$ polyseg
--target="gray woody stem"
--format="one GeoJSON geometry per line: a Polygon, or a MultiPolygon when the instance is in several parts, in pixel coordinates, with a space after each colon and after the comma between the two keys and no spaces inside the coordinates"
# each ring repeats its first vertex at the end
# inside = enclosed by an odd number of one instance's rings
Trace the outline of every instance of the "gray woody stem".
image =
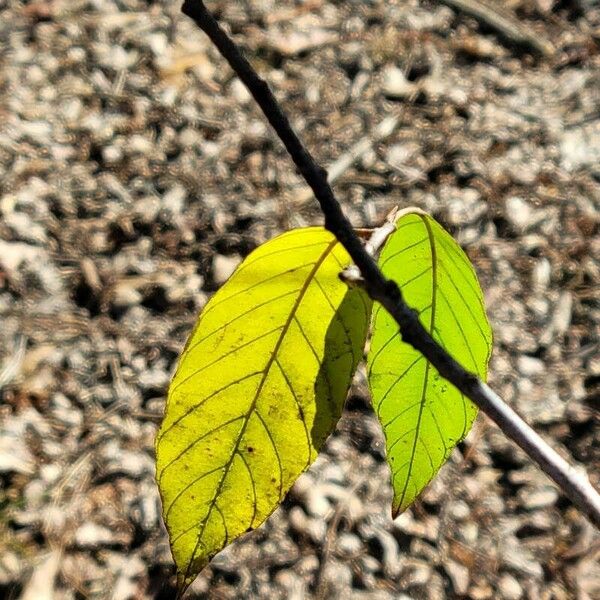
{"type": "Polygon", "coordinates": [[[591,485],[586,475],[577,471],[563,459],[484,383],[467,371],[436,342],[420,322],[416,313],[406,304],[396,283],[384,277],[373,258],[365,248],[342,211],[327,180],[327,174],[317,163],[299,139],[266,83],[258,75],[206,8],[201,0],[185,0],[182,10],[205,32],[250,92],[282,142],[319,203],[325,218],[325,227],[334,234],[347,251],[360,271],[364,288],[372,299],[380,303],[397,322],[402,333],[402,339],[424,355],[440,374],[470,399],[500,427],[506,435],[521,447],[560,488],[565,495],[587,515],[600,530],[600,496],[591,485]]]}

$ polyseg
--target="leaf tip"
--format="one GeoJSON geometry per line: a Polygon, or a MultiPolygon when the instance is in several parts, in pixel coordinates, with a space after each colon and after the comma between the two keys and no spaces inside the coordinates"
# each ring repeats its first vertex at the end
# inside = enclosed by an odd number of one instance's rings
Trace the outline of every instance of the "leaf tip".
{"type": "Polygon", "coordinates": [[[188,568],[184,571],[177,569],[177,593],[174,600],[181,600],[190,586],[196,578],[208,564],[213,556],[209,557],[204,556],[195,559],[195,560],[189,563],[188,568]]]}

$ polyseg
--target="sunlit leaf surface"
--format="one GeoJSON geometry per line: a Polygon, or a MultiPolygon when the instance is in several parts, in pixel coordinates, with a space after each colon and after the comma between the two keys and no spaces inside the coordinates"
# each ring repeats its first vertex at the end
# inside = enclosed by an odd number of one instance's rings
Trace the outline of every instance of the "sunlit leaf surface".
{"type": "MultiPolygon", "coordinates": [[[[396,323],[378,304],[373,312],[373,332],[368,358],[368,377],[375,410],[384,430],[394,492],[393,511],[395,516],[409,506],[447,459],[452,449],[468,432],[476,415],[476,407],[455,388],[440,376],[435,368],[418,352],[402,341],[396,323]]],[[[380,255],[379,265],[385,275],[398,283],[408,304],[419,312],[420,320],[434,338],[467,369],[485,380],[492,344],[492,332],[484,308],[482,295],[476,275],[467,256],[449,234],[430,216],[418,213],[408,213],[398,221],[396,230],[389,238],[380,255]]]]}
{"type": "Polygon", "coordinates": [[[216,553],[241,534],[257,527],[270,515],[300,474],[309,466],[338,420],[355,369],[362,356],[371,305],[361,290],[349,290],[338,278],[338,273],[350,263],[347,253],[325,229],[316,227],[290,231],[265,244],[250,254],[204,309],[182,355],[170,387],[164,419],[157,438],[157,478],[163,502],[163,512],[183,589],[216,553]]]}

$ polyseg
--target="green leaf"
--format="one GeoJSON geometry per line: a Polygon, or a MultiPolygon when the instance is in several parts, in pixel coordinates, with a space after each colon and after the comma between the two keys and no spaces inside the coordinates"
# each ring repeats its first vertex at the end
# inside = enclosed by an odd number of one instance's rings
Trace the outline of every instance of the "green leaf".
{"type": "Polygon", "coordinates": [[[276,508],[296,479],[310,465],[338,420],[352,378],[363,351],[371,305],[362,290],[350,290],[339,279],[337,274],[351,262],[346,252],[330,233],[319,227],[289,231],[254,250],[206,306],[184,350],[170,387],[165,414],[157,439],[157,476],[163,504],[163,513],[179,575],[180,589],[184,589],[217,552],[242,534],[259,526],[276,508]]]}
{"type": "MultiPolygon", "coordinates": [[[[452,449],[469,431],[477,412],[477,408],[453,386],[440,376],[436,369],[417,351],[402,341],[396,322],[378,304],[373,313],[373,332],[368,358],[368,378],[375,410],[384,430],[394,492],[393,509],[394,516],[411,504],[447,459],[452,449]]],[[[432,217],[416,211],[407,213],[397,221],[396,230],[388,239],[379,257],[379,265],[385,275],[398,283],[409,306],[418,311],[421,322],[434,338],[467,369],[485,380],[492,344],[492,332],[485,312],[482,293],[475,273],[467,256],[453,239],[432,217]]]]}

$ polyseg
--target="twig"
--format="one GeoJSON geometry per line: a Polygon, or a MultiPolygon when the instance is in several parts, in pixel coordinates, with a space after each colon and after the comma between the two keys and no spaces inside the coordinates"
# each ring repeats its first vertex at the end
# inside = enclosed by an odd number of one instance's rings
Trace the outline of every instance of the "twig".
{"type": "Polygon", "coordinates": [[[505,12],[500,12],[499,8],[493,7],[479,0],[439,0],[454,9],[459,10],[497,31],[503,38],[518,45],[525,46],[545,56],[551,56],[555,50],[551,42],[547,39],[525,27],[514,18],[505,12]]]}
{"type": "MultiPolygon", "coordinates": [[[[377,143],[392,134],[400,122],[401,118],[400,111],[383,119],[373,130],[370,134],[363,137],[333,163],[328,167],[328,180],[331,185],[337,181],[348,169],[377,143]]],[[[301,207],[313,199],[313,192],[310,188],[304,187],[299,191],[294,193],[292,202],[297,207],[301,207]]]]}
{"type": "Polygon", "coordinates": [[[316,583],[314,597],[318,600],[325,598],[331,597],[328,591],[324,577],[325,568],[331,556],[339,525],[344,513],[348,508],[348,499],[352,498],[366,481],[368,476],[360,478],[345,494],[343,498],[340,498],[335,508],[334,513],[328,525],[319,563],[319,567],[315,579],[316,583]]]}
{"type": "Polygon", "coordinates": [[[563,459],[484,383],[466,370],[437,343],[421,323],[416,312],[407,306],[396,283],[384,277],[374,260],[354,232],[351,224],[343,213],[327,180],[327,173],[316,162],[298,138],[265,81],[260,78],[232,41],[209,13],[201,0],[185,0],[182,10],[205,32],[248,89],[285,146],[292,159],[318,200],[325,218],[325,227],[337,237],[361,272],[365,289],[372,299],[380,303],[397,322],[402,333],[402,339],[424,355],[440,374],[471,400],[485,413],[498,424],[505,434],[519,445],[558,485],[563,492],[600,528],[600,496],[592,486],[584,473],[580,473],[563,459]]]}
{"type": "Polygon", "coordinates": [[[8,358],[6,360],[4,365],[0,371],[0,390],[4,387],[9,385],[19,374],[25,354],[27,343],[27,338],[23,335],[18,335],[14,342],[14,349],[12,355],[8,358]]]}

